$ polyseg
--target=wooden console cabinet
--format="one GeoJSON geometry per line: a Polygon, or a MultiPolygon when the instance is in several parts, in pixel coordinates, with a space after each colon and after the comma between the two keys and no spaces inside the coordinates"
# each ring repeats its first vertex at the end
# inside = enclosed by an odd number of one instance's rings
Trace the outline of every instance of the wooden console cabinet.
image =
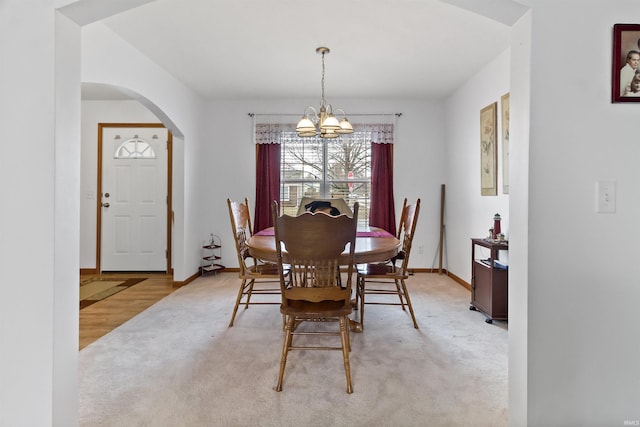
{"type": "Polygon", "coordinates": [[[488,239],[476,238],[472,238],[472,245],[471,257],[472,265],[472,276],[471,280],[472,296],[470,310],[477,310],[485,314],[487,323],[491,323],[495,320],[508,320],[508,268],[496,266],[495,262],[498,258],[499,251],[508,251],[508,242],[500,242],[488,239]],[[489,258],[481,258],[476,255],[476,246],[480,246],[489,249],[490,254],[489,258]]]}

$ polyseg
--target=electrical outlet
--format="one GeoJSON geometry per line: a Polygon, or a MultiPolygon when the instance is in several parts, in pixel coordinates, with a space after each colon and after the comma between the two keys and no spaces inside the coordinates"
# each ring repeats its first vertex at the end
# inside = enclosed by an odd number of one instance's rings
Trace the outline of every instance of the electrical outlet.
{"type": "Polygon", "coordinates": [[[597,181],[596,184],[596,213],[616,213],[616,181],[597,181]]]}
{"type": "Polygon", "coordinates": [[[419,245],[417,249],[418,249],[418,254],[422,254],[424,253],[424,249],[423,245],[419,245]]]}

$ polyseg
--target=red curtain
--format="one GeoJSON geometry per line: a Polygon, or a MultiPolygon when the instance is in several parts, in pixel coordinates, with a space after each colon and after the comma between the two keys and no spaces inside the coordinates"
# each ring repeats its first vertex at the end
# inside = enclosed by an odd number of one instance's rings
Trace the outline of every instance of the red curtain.
{"type": "Polygon", "coordinates": [[[372,164],[371,169],[371,187],[370,214],[369,225],[382,228],[394,235],[396,234],[395,213],[395,208],[393,190],[393,144],[383,144],[372,142],[371,160],[372,164]]]}
{"type": "Polygon", "coordinates": [[[254,221],[254,233],[269,227],[273,226],[273,222],[271,205],[274,200],[280,202],[280,164],[281,148],[280,144],[256,144],[257,153],[256,170],[256,191],[254,221]]]}

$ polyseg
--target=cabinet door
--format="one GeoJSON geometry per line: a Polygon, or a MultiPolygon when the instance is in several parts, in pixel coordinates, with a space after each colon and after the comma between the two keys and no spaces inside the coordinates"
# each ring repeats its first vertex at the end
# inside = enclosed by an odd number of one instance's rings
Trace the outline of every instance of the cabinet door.
{"type": "Polygon", "coordinates": [[[495,269],[494,271],[492,295],[493,293],[491,316],[495,319],[504,320],[508,319],[508,270],[495,269]]]}
{"type": "Polygon", "coordinates": [[[473,303],[477,308],[486,313],[491,313],[492,293],[492,284],[491,269],[480,262],[474,261],[474,278],[473,303]]]}

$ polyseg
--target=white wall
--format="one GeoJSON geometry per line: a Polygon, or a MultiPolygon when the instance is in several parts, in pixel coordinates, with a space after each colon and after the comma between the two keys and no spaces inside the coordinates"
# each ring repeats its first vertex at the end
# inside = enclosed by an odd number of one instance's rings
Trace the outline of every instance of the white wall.
{"type": "Polygon", "coordinates": [[[640,204],[638,185],[640,181],[640,144],[637,136],[639,108],[637,104],[612,104],[610,100],[612,27],[616,23],[627,23],[640,15],[640,4],[634,0],[592,1],[587,8],[579,2],[534,0],[532,4],[529,208],[528,311],[528,424],[536,426],[567,425],[597,426],[622,424],[627,420],[640,421],[640,325],[637,305],[640,298],[638,255],[640,204]],[[617,205],[615,214],[595,213],[594,186],[599,179],[617,181],[617,205]]]}
{"type": "Polygon", "coordinates": [[[79,322],[79,298],[77,284],[79,280],[79,227],[79,202],[77,196],[79,189],[80,167],[80,125],[78,118],[80,111],[80,71],[79,67],[80,53],[80,28],[63,15],[55,13],[55,56],[56,95],[55,110],[55,143],[54,216],[55,220],[54,239],[54,275],[52,400],[53,410],[52,425],[69,425],[75,422],[77,415],[77,400],[68,398],[76,395],[78,326],[79,322]]]}
{"type": "Polygon", "coordinates": [[[98,196],[97,191],[97,157],[98,123],[159,123],[158,118],[139,102],[134,100],[120,100],[118,101],[83,101],[81,117],[81,147],[80,202],[81,213],[80,220],[80,268],[92,269],[96,267],[96,224],[97,214],[96,209],[98,196]]]}
{"type": "MultiPolygon", "coordinates": [[[[639,420],[640,347],[636,305],[639,295],[636,247],[640,201],[633,190],[640,173],[636,165],[640,151],[635,139],[637,106],[609,103],[611,25],[640,12],[637,0],[592,1],[587,8],[577,1],[527,0],[533,7],[531,18],[530,132],[524,119],[511,141],[521,138],[530,146],[529,174],[517,197],[512,184],[510,215],[518,210],[519,218],[510,218],[511,228],[527,226],[523,241],[511,241],[512,274],[526,270],[525,287],[526,321],[518,319],[524,313],[512,313],[527,344],[524,355],[518,353],[515,373],[526,391],[519,394],[518,408],[529,412],[523,417],[510,417],[512,425],[552,426],[559,425],[624,425],[624,421],[639,420]],[[618,181],[617,213],[606,215],[594,213],[594,183],[605,179],[618,181]],[[526,267],[513,264],[513,251],[528,258],[526,267]]],[[[76,284],[78,235],[63,235],[79,222],[78,193],[68,207],[60,184],[70,183],[70,193],[80,191],[73,176],[80,169],[75,156],[55,160],[69,150],[79,150],[79,131],[63,117],[79,108],[79,100],[67,86],[77,82],[72,53],[66,66],[55,61],[77,42],[74,25],[60,21],[56,41],[55,14],[49,1],[6,0],[0,4],[0,49],[4,58],[0,92],[0,125],[4,133],[3,155],[0,159],[0,195],[5,203],[0,211],[0,282],[5,296],[0,303],[0,380],[4,386],[0,388],[0,425],[76,425],[74,382],[63,383],[76,359],[77,325],[69,317],[77,314],[77,299],[63,296],[76,284]],[[37,268],[33,268],[34,242],[38,250],[37,268]],[[27,144],[14,143],[25,140],[25,128],[30,130],[27,144]],[[67,94],[56,100],[56,90],[67,94]],[[62,283],[70,276],[74,283],[62,283]]],[[[132,88],[153,101],[185,140],[179,159],[185,170],[179,179],[184,190],[184,209],[176,214],[184,237],[183,273],[197,267],[200,233],[228,219],[217,204],[227,196],[221,186],[208,197],[196,180],[209,175],[202,167],[213,159],[199,159],[207,135],[235,161],[252,153],[236,146],[250,140],[250,136],[227,133],[219,137],[206,131],[223,129],[221,120],[198,114],[229,110],[222,117],[241,124],[249,106],[260,112],[258,104],[220,102],[208,109],[160,71],[150,83],[141,76],[123,76],[115,69],[119,63],[104,52],[116,53],[126,47],[116,43],[114,51],[88,48],[95,68],[86,70],[95,80],[132,88]],[[216,124],[201,130],[196,124],[214,120],[216,124]]],[[[425,157],[435,135],[424,138],[419,131],[427,112],[444,117],[437,105],[417,102],[405,136],[425,157]]],[[[405,176],[418,183],[431,178],[429,169],[438,170],[437,160],[409,158],[405,176]]],[[[518,83],[519,101],[512,100],[512,108],[528,108],[527,84],[518,83]]],[[[226,176],[236,169],[221,156],[215,163],[226,176]]],[[[231,197],[242,198],[251,190],[245,181],[231,197]]],[[[413,186],[396,184],[396,194],[412,193],[413,186]]],[[[424,193],[438,199],[439,181],[424,193]]],[[[519,58],[521,46],[513,46],[512,58],[519,58]]],[[[436,122],[431,130],[444,139],[436,122]]],[[[399,107],[403,114],[414,109],[399,107]]],[[[512,124],[518,112],[512,109],[512,124]]]]}
{"type": "MultiPolygon", "coordinates": [[[[3,298],[0,322],[1,351],[0,425],[77,425],[75,373],[77,358],[77,289],[80,252],[80,166],[79,27],[60,16],[58,26],[54,25],[54,8],[49,1],[31,2],[8,0],[0,4],[0,46],[4,56],[2,87],[0,118],[5,135],[1,168],[3,208],[0,224],[3,298]],[[25,143],[25,128],[31,131],[25,143]],[[34,252],[39,256],[34,269],[34,252]]],[[[228,220],[223,207],[228,191],[223,189],[224,178],[238,172],[226,158],[226,151],[233,161],[255,155],[246,111],[261,112],[292,108],[290,102],[275,104],[219,102],[206,109],[203,102],[100,25],[91,25],[82,29],[82,80],[124,87],[139,95],[140,101],[166,124],[176,137],[174,165],[182,166],[174,178],[174,187],[179,189],[176,195],[176,246],[181,247],[175,279],[180,280],[197,270],[201,233],[228,220]],[[227,129],[225,119],[245,125],[246,134],[240,138],[236,128],[227,129]],[[199,154],[209,152],[209,143],[216,146],[214,158],[199,154]],[[218,117],[202,114],[219,110],[225,112],[218,117]],[[220,167],[221,175],[216,175],[212,165],[220,167]],[[247,148],[237,148],[244,141],[249,144],[247,148]],[[124,74],[122,63],[130,64],[124,74]]],[[[425,101],[362,101],[340,104],[349,111],[368,112],[403,112],[403,118],[398,122],[396,155],[403,165],[396,169],[396,193],[411,198],[422,197],[425,204],[416,243],[424,243],[425,257],[416,257],[417,265],[429,261],[428,248],[437,242],[437,201],[427,208],[430,200],[438,200],[440,182],[432,182],[442,175],[442,111],[438,104],[425,101]]],[[[239,197],[252,194],[251,187],[246,184],[233,190],[239,197]]],[[[297,111],[312,100],[294,104],[297,111]]]]}
{"type": "MultiPolygon", "coordinates": [[[[255,197],[255,147],[252,140],[252,120],[247,113],[300,113],[306,105],[316,105],[318,100],[285,100],[255,101],[222,100],[206,103],[193,97],[189,92],[98,22],[83,28],[82,81],[113,85],[130,91],[178,137],[174,148],[174,205],[176,212],[174,250],[175,279],[181,280],[195,273],[199,265],[201,241],[213,232],[223,239],[223,261],[231,267],[237,267],[225,201],[227,197],[238,198],[249,197],[252,202],[255,197]],[[193,132],[195,136],[188,141],[183,154],[180,150],[182,134],[193,132]],[[121,63],[128,63],[135,73],[122,73],[121,63]],[[195,112],[195,118],[185,114],[185,110],[195,112]],[[207,105],[205,114],[196,108],[207,105]],[[181,125],[182,121],[191,129],[187,132],[181,125]],[[238,175],[238,167],[242,167],[243,173],[238,175]]],[[[421,197],[422,209],[410,265],[415,268],[436,268],[439,234],[440,185],[445,183],[444,164],[445,152],[442,103],[438,101],[396,100],[349,100],[331,99],[332,103],[351,113],[403,113],[396,123],[395,169],[396,208],[405,196],[411,201],[421,197]]],[[[100,109],[85,101],[83,124],[82,215],[81,264],[83,268],[95,267],[95,201],[87,197],[95,188],[95,180],[93,143],[86,144],[96,137],[91,129],[97,121],[115,120],[135,121],[134,115],[153,117],[133,103],[122,109],[114,104],[102,103],[100,109]]]]}
{"type": "MultiPolygon", "coordinates": [[[[201,223],[196,224],[201,241],[212,232],[223,239],[223,262],[230,267],[238,267],[226,204],[227,197],[240,200],[248,196],[252,205],[255,198],[255,146],[253,140],[252,121],[247,112],[299,112],[307,105],[315,105],[316,100],[224,101],[210,102],[209,115],[211,143],[205,144],[197,157],[198,167],[202,174],[187,191],[205,204],[201,223]]],[[[396,142],[394,149],[395,163],[396,209],[400,210],[403,196],[414,202],[419,196],[422,200],[422,209],[417,234],[415,238],[411,266],[417,268],[438,267],[433,264],[439,237],[439,221],[440,185],[443,181],[443,145],[442,110],[439,102],[406,100],[386,101],[373,101],[337,100],[340,106],[349,105],[348,112],[367,113],[401,112],[402,116],[397,119],[396,142]],[[423,253],[418,252],[419,245],[423,247],[423,253]]],[[[81,236],[81,268],[95,268],[95,255],[96,199],[97,174],[96,170],[97,126],[98,122],[158,122],[158,118],[137,101],[82,101],[81,236]]],[[[194,274],[198,268],[193,268],[187,275],[194,274]]]]}
{"type": "MultiPolygon", "coordinates": [[[[510,50],[506,50],[477,73],[455,92],[444,101],[445,139],[446,209],[446,242],[448,270],[469,283],[471,279],[471,238],[486,237],[489,229],[493,227],[493,217],[498,212],[501,216],[501,232],[509,238],[509,195],[503,193],[501,118],[501,96],[509,92],[510,50]],[[480,109],[497,102],[498,180],[498,191],[496,196],[481,196],[480,177],[480,109]]],[[[509,254],[501,254],[505,260],[509,254]]]]}
{"type": "Polygon", "coordinates": [[[203,199],[202,194],[196,191],[205,173],[201,168],[203,164],[199,153],[212,138],[204,133],[207,120],[203,114],[206,109],[205,101],[164,70],[142,55],[105,26],[99,22],[82,27],[82,82],[107,84],[125,89],[154,114],[174,135],[174,177],[173,184],[176,195],[173,200],[174,218],[173,251],[174,280],[182,281],[198,271],[200,254],[199,245],[202,224],[207,213],[202,207],[203,199]]]}
{"type": "Polygon", "coordinates": [[[529,269],[528,256],[529,216],[529,144],[530,82],[531,56],[530,52],[531,12],[529,11],[512,29],[511,53],[510,92],[511,113],[510,122],[510,181],[509,212],[510,216],[509,299],[509,310],[511,314],[509,322],[509,416],[510,424],[514,426],[527,426],[528,386],[528,327],[529,315],[528,292],[528,273],[529,269]]]}
{"type": "Polygon", "coordinates": [[[50,1],[6,0],[0,3],[0,50],[2,57],[0,88],[0,127],[3,133],[0,167],[0,285],[3,294],[0,303],[0,426],[77,425],[76,376],[78,332],[77,326],[78,306],[78,219],[79,125],[76,118],[79,114],[79,27],[55,13],[50,1]]]}

